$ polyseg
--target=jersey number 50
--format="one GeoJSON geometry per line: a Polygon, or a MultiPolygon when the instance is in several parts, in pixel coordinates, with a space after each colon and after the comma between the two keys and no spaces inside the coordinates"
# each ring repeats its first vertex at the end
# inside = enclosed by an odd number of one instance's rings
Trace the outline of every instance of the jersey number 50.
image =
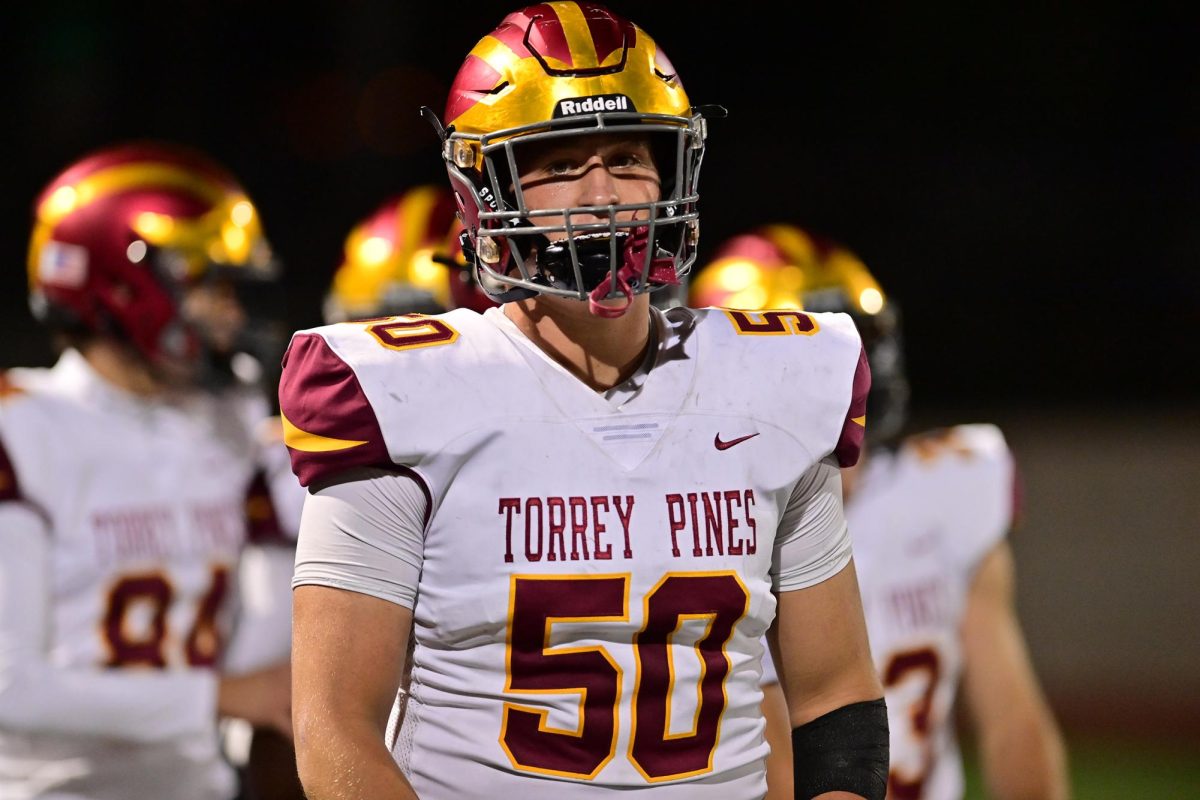
{"type": "MultiPolygon", "coordinates": [[[[575,730],[551,728],[546,710],[506,702],[500,742],[516,769],[591,780],[615,756],[623,670],[601,646],[549,648],[552,626],[559,623],[624,622],[629,620],[629,575],[623,575],[513,576],[511,580],[506,692],[522,694],[579,694],[579,721],[575,730]]],[[[629,760],[649,783],[677,779],[711,771],[726,699],[725,681],[731,666],[724,647],[748,608],[749,594],[734,572],[666,574],[644,598],[644,626],[633,638],[637,674],[631,707],[629,760]],[[671,654],[673,637],[685,620],[704,620],[706,628],[694,647],[702,664],[691,731],[671,732],[671,704],[675,680],[671,654]]]]}

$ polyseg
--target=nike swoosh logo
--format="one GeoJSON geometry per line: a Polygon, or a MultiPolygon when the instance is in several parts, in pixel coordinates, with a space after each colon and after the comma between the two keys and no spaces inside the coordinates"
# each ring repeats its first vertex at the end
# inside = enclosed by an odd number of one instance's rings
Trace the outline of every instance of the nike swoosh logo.
{"type": "Polygon", "coordinates": [[[718,432],[714,438],[714,445],[717,450],[726,450],[740,443],[759,435],[759,433],[750,434],[728,441],[722,441],[718,432]]]}

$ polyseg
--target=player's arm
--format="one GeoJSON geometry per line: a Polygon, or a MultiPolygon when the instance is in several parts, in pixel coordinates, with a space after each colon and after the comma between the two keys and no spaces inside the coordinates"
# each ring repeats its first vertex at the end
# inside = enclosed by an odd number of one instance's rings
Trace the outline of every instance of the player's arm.
{"type": "Polygon", "coordinates": [[[776,680],[762,685],[763,696],[762,709],[765,721],[765,734],[770,750],[766,763],[768,793],[763,800],[791,800],[794,796],[793,765],[791,735],[792,727],[786,697],[780,684],[776,680]]]}
{"type": "Polygon", "coordinates": [[[761,671],[760,686],[763,696],[760,706],[765,725],[764,734],[770,749],[766,761],[767,783],[768,790],[764,800],[793,800],[793,762],[791,748],[791,725],[786,697],[780,685],[768,642],[765,636],[763,642],[764,651],[761,661],[761,671]]]}
{"type": "Polygon", "coordinates": [[[420,485],[410,478],[381,470],[361,470],[341,476],[339,482],[316,489],[306,501],[300,528],[293,605],[293,691],[297,762],[301,780],[309,800],[343,800],[375,798],[417,798],[385,744],[387,718],[401,683],[420,570],[427,501],[420,485]]]}
{"type": "Polygon", "coordinates": [[[0,728],[13,731],[103,736],[141,742],[152,742],[214,730],[219,682],[213,673],[202,670],[156,671],[137,670],[64,669],[51,665],[45,656],[46,632],[50,630],[50,531],[46,520],[31,506],[18,502],[0,502],[0,728]]]}
{"type": "Polygon", "coordinates": [[[854,568],[851,562],[833,577],[809,588],[780,593],[777,620],[769,634],[792,726],[794,770],[797,786],[856,785],[854,792],[833,791],[812,795],[797,790],[796,797],[845,798],[882,798],[887,774],[887,725],[882,689],[871,661],[854,568]],[[840,754],[822,765],[813,762],[818,753],[840,754]],[[852,774],[837,775],[843,764],[852,764],[852,774]],[[820,775],[805,775],[816,770],[820,775]]]}
{"type": "Polygon", "coordinates": [[[411,610],[384,600],[345,590],[314,585],[297,587],[294,600],[294,660],[293,684],[297,763],[301,780],[309,800],[343,800],[387,797],[400,799],[417,797],[385,745],[385,725],[400,682],[412,619],[411,610]]]}
{"type": "Polygon", "coordinates": [[[774,551],[779,606],[767,639],[787,702],[793,742],[795,797],[883,799],[888,767],[888,730],[883,694],[870,654],[860,596],[842,507],[840,474],[836,463],[830,458],[814,466],[797,486],[779,527],[774,551]]]}
{"type": "Polygon", "coordinates": [[[1004,540],[985,556],[972,582],[961,632],[964,651],[964,695],[977,732],[985,781],[991,797],[1003,800],[1010,798],[1037,798],[1056,800],[1069,796],[1064,744],[1035,675],[1014,606],[1014,568],[1011,548],[1004,540]]]}

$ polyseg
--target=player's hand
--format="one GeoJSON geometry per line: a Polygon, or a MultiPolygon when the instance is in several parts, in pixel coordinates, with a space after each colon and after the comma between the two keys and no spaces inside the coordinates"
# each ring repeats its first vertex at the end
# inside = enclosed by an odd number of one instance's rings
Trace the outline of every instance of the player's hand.
{"type": "Polygon", "coordinates": [[[292,736],[291,713],[291,687],[290,664],[284,663],[274,667],[234,676],[222,676],[218,689],[218,715],[241,718],[255,726],[276,729],[290,740],[292,736]]]}

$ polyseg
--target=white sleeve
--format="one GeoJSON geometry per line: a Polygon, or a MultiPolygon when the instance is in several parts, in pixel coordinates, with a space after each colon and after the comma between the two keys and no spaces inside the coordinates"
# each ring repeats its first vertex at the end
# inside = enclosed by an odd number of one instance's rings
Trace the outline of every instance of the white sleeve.
{"type": "Polygon", "coordinates": [[[22,503],[0,503],[0,728],[16,731],[102,736],[141,742],[154,742],[216,730],[217,676],[206,670],[193,669],[173,671],[72,669],[54,667],[45,660],[46,633],[49,629],[49,533],[44,519],[22,503]]]}
{"type": "Polygon", "coordinates": [[[236,675],[270,667],[289,660],[291,638],[291,585],[294,569],[295,547],[281,544],[247,545],[238,561],[238,611],[234,630],[222,660],[222,673],[236,675]]]}
{"type": "MultiPolygon", "coordinates": [[[[291,467],[290,455],[279,433],[279,437],[263,441],[260,447],[259,460],[264,472],[269,494],[282,532],[289,540],[294,541],[297,535],[301,512],[307,492],[300,484],[291,467]]],[[[273,423],[279,418],[273,418],[267,423],[273,423]]]]}
{"type": "Polygon", "coordinates": [[[774,543],[772,577],[773,591],[790,591],[818,584],[840,572],[851,560],[851,542],[844,514],[840,471],[835,461],[829,458],[814,465],[797,483],[779,525],[774,543]]]}
{"type": "Polygon", "coordinates": [[[414,608],[423,558],[424,532],[428,503],[423,486],[411,477],[380,469],[358,469],[346,474],[343,481],[311,492],[306,499],[301,519],[293,586],[320,585],[362,593],[410,608],[414,608]]]}

